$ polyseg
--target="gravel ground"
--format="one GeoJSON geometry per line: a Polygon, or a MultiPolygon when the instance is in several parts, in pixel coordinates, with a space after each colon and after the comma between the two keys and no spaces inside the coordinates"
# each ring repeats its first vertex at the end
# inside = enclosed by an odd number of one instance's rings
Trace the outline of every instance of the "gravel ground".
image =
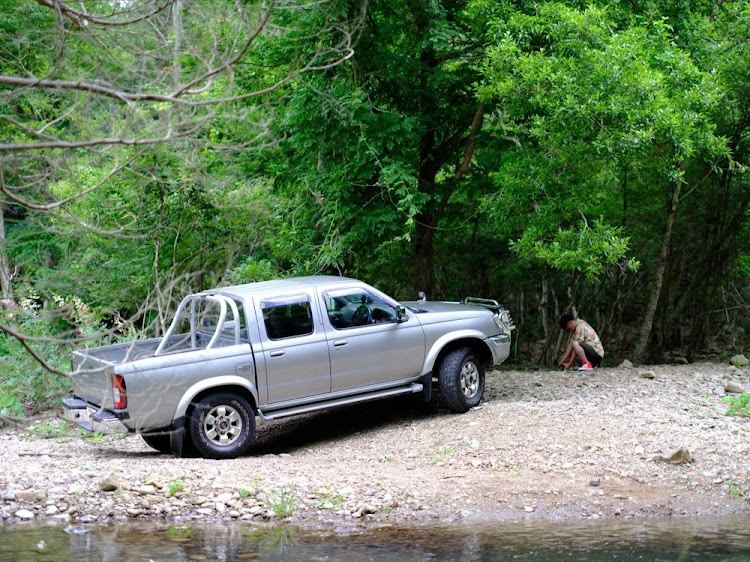
{"type": "Polygon", "coordinates": [[[725,416],[727,391],[750,390],[750,370],[710,362],[683,366],[601,369],[592,373],[503,370],[489,372],[483,405],[463,415],[426,411],[410,400],[392,400],[258,424],[256,445],[247,456],[234,460],[178,459],[152,451],[138,436],[83,437],[57,420],[38,425],[35,433],[13,428],[0,431],[0,515],[6,522],[35,519],[60,520],[74,524],[139,519],[176,521],[229,519],[256,520],[288,517],[300,524],[357,525],[365,521],[379,523],[479,521],[531,518],[587,518],[750,513],[750,419],[725,416]]]}

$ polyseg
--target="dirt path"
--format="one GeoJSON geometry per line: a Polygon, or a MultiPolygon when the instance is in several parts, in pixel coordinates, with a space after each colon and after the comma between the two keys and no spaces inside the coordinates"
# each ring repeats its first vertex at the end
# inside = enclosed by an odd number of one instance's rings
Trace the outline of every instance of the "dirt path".
{"type": "Polygon", "coordinates": [[[129,518],[188,520],[275,518],[291,514],[298,523],[323,521],[344,525],[369,520],[384,522],[510,519],[531,517],[578,518],[750,513],[750,419],[726,416],[725,389],[730,382],[750,390],[750,370],[709,363],[684,366],[652,366],[636,369],[602,369],[592,373],[564,372],[494,371],[488,374],[485,403],[466,414],[428,413],[406,400],[385,401],[258,425],[257,443],[248,456],[230,461],[174,458],[151,451],[137,436],[84,439],[67,429],[61,437],[44,439],[15,429],[0,431],[0,515],[6,520],[51,518],[74,522],[99,522],[129,518]],[[680,448],[690,453],[691,461],[679,464],[661,461],[680,448]]]}

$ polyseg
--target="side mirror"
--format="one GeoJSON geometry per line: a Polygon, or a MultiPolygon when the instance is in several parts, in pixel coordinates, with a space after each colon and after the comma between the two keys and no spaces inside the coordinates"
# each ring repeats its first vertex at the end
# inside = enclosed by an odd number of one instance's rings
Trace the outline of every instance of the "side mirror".
{"type": "Polygon", "coordinates": [[[399,305],[396,310],[397,318],[398,323],[403,323],[408,321],[408,316],[406,311],[406,307],[399,305]]]}

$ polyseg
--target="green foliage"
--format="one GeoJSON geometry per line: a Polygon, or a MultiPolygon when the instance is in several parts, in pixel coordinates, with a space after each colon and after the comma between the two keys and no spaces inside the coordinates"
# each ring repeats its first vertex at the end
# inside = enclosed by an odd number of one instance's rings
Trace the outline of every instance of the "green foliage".
{"type": "Polygon", "coordinates": [[[192,533],[192,529],[189,527],[178,526],[171,524],[167,528],[165,532],[168,539],[184,539],[190,537],[192,533]]]}
{"type": "MultiPolygon", "coordinates": [[[[5,333],[0,333],[0,411],[2,415],[18,416],[33,415],[57,405],[59,400],[69,391],[70,383],[67,378],[49,372],[33,358],[19,341],[5,333]]],[[[26,333],[38,339],[27,343],[53,367],[64,371],[69,369],[69,358],[70,348],[62,343],[45,339],[52,333],[60,333],[60,323],[67,324],[67,320],[56,317],[47,318],[32,311],[21,317],[18,326],[26,333]]]]}
{"type": "Polygon", "coordinates": [[[738,484],[732,481],[727,481],[728,488],[730,497],[734,499],[742,499],[748,490],[748,488],[744,486],[738,484]]]}
{"type": "Polygon", "coordinates": [[[283,519],[292,516],[299,500],[294,492],[285,488],[280,488],[266,493],[266,505],[274,514],[279,519],[283,519]]]}
{"type": "Polygon", "coordinates": [[[99,433],[93,433],[80,429],[76,426],[68,421],[57,418],[53,418],[37,422],[30,426],[23,437],[32,437],[46,439],[54,439],[64,442],[70,441],[75,438],[80,438],[92,441],[104,439],[104,435],[99,433]]]}
{"type": "MultiPolygon", "coordinates": [[[[14,295],[20,304],[39,303],[41,309],[6,321],[34,337],[29,344],[54,365],[65,369],[70,341],[102,333],[104,326],[152,335],[162,329],[178,299],[188,291],[297,274],[332,273],[361,277],[398,297],[413,298],[416,283],[435,278],[430,297],[457,299],[470,294],[501,299],[519,319],[514,349],[527,357],[560,308],[587,307],[614,358],[617,348],[629,350],[652,287],[673,186],[683,184],[651,349],[735,347],[747,336],[749,193],[747,189],[750,111],[750,5],[746,2],[497,2],[490,0],[416,3],[400,0],[380,3],[338,2],[317,2],[275,12],[267,30],[232,70],[191,86],[190,104],[173,104],[163,99],[128,103],[92,92],[3,85],[0,89],[0,137],[3,143],[98,141],[122,137],[121,143],[3,153],[1,181],[9,193],[27,200],[26,206],[0,195],[6,235],[0,249],[11,265],[14,295]],[[320,66],[341,56],[339,40],[349,32],[356,38],[356,53],[343,65],[284,81],[304,61],[320,66]],[[209,101],[257,91],[279,82],[284,85],[273,93],[214,104],[209,101]],[[60,207],[44,209],[51,201],[73,197],[60,207]],[[169,131],[169,143],[147,144],[169,131]]],[[[183,35],[179,37],[169,10],[129,27],[64,24],[49,7],[30,0],[0,0],[0,75],[103,83],[127,92],[166,96],[236,51],[258,21],[260,5],[183,1],[183,35]]],[[[52,403],[68,382],[44,373],[19,343],[4,334],[0,338],[0,412],[19,415],[52,403]]],[[[149,3],[132,6],[134,16],[149,3]]],[[[105,4],[83,3],[91,11],[105,4]]]]}
{"type": "Polygon", "coordinates": [[[180,479],[171,481],[169,485],[168,496],[172,497],[179,493],[184,491],[184,482],[180,479]]]}
{"type": "Polygon", "coordinates": [[[257,259],[252,256],[248,256],[245,260],[236,265],[232,270],[227,273],[227,283],[234,284],[246,283],[270,280],[281,276],[281,274],[268,259],[257,259]]]}
{"type": "Polygon", "coordinates": [[[316,488],[315,492],[321,496],[317,501],[315,505],[317,509],[337,509],[345,499],[343,495],[326,487],[319,488],[316,488]]]}
{"type": "Polygon", "coordinates": [[[585,220],[577,228],[560,230],[549,240],[542,238],[532,229],[527,230],[513,247],[519,254],[535,258],[557,269],[564,271],[581,271],[589,281],[595,281],[605,274],[621,273],[625,271],[636,271],[640,264],[633,258],[625,258],[630,238],[622,237],[622,227],[608,227],[600,217],[591,228],[585,220]]]}
{"type": "Polygon", "coordinates": [[[485,66],[485,80],[478,89],[484,99],[496,100],[514,123],[514,132],[532,145],[514,157],[494,175],[498,190],[488,198],[488,205],[499,213],[508,212],[524,204],[531,215],[517,248],[545,260],[558,268],[584,270],[592,281],[604,268],[624,258],[626,228],[605,228],[602,218],[594,228],[569,229],[574,213],[605,215],[612,224],[622,217],[625,174],[636,174],[645,180],[642,188],[631,179],[629,189],[652,190],[649,184],[666,186],[685,181],[684,160],[695,157],[716,158],[729,155],[725,140],[715,135],[711,117],[721,97],[714,75],[697,69],[689,54],[674,46],[666,24],[632,25],[613,32],[609,11],[593,6],[581,11],[556,2],[541,4],[535,14],[518,13],[490,22],[489,33],[493,40],[485,66]],[[572,253],[590,243],[594,246],[579,263],[571,263],[572,253]],[[557,231],[552,248],[543,249],[551,232],[557,231]],[[596,240],[587,240],[589,234],[599,234],[596,240]]]}
{"type": "Polygon", "coordinates": [[[737,396],[728,396],[722,399],[729,404],[729,408],[726,413],[727,416],[750,417],[750,392],[745,392],[737,396]]]}

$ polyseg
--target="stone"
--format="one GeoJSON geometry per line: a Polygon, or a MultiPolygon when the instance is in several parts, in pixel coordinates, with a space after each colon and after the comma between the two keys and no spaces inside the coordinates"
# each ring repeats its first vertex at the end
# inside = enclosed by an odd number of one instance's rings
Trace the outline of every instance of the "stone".
{"type": "Polygon", "coordinates": [[[29,510],[25,509],[20,509],[14,513],[14,516],[19,518],[22,519],[27,520],[34,519],[35,516],[33,512],[29,510]]]}
{"type": "Polygon", "coordinates": [[[750,365],[750,360],[742,354],[739,354],[734,356],[730,359],[730,363],[736,366],[743,367],[750,365]]]}
{"type": "Polygon", "coordinates": [[[655,379],[656,375],[654,371],[648,370],[650,371],[643,371],[638,374],[643,378],[650,379],[655,379]]]}
{"type": "Polygon", "coordinates": [[[633,363],[630,360],[626,359],[619,365],[620,368],[627,369],[633,369],[634,367],[633,363]]]}
{"type": "Polygon", "coordinates": [[[31,500],[34,496],[34,491],[32,490],[20,490],[15,493],[15,498],[20,501],[27,501],[31,500]]]}
{"type": "Polygon", "coordinates": [[[725,385],[724,389],[726,393],[739,394],[744,393],[744,388],[740,384],[730,381],[728,381],[725,385]]]}
{"type": "Polygon", "coordinates": [[[670,453],[663,455],[655,455],[653,458],[654,461],[675,464],[683,464],[693,462],[693,456],[687,447],[680,447],[680,448],[670,453]]]}
{"type": "Polygon", "coordinates": [[[367,514],[373,514],[377,512],[377,508],[369,503],[362,503],[358,508],[353,514],[354,516],[359,518],[367,514]]]}
{"type": "Polygon", "coordinates": [[[590,486],[595,487],[600,486],[601,482],[601,478],[597,477],[595,477],[590,479],[589,484],[590,486]]]}
{"type": "Polygon", "coordinates": [[[109,492],[116,491],[119,487],[119,482],[116,477],[110,475],[103,480],[99,483],[99,487],[101,491],[109,492]]]}

